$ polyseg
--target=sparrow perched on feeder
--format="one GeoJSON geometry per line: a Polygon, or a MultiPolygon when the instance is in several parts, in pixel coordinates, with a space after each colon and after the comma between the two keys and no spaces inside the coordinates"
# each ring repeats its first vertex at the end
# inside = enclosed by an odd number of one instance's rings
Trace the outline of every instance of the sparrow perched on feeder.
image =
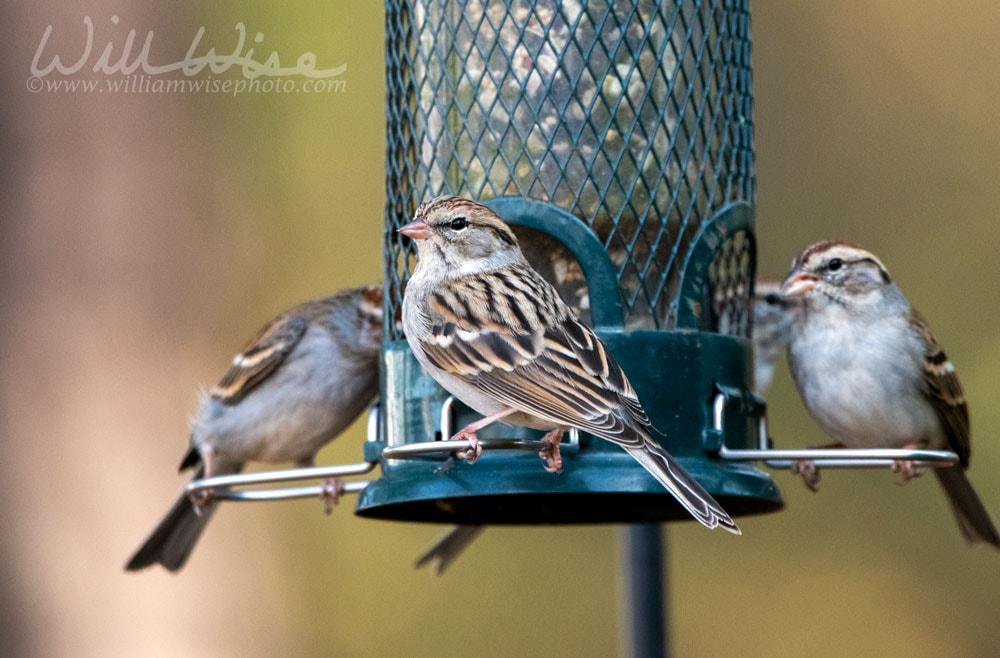
{"type": "MultiPolygon", "coordinates": [[[[868,448],[947,449],[959,454],[960,466],[933,469],[949,500],[963,535],[970,543],[983,542],[1000,548],[1000,537],[990,517],[965,474],[970,455],[969,415],[966,401],[953,366],[925,320],[910,305],[877,256],[848,243],[824,242],[813,245],[797,256],[780,292],[786,297],[801,299],[802,306],[792,325],[789,352],[791,373],[805,405],[824,431],[841,447],[868,448]]],[[[912,462],[900,461],[893,466],[906,482],[918,474],[912,462]]],[[[811,469],[803,469],[808,482],[811,469]]]]}
{"type": "MultiPolygon", "coordinates": [[[[192,421],[190,447],[180,465],[180,470],[194,468],[194,479],[240,472],[245,462],[293,462],[299,467],[311,466],[317,451],[339,434],[371,403],[378,391],[378,359],[382,342],[382,287],[378,285],[345,291],[298,305],[269,322],[233,360],[230,368],[217,386],[201,396],[198,410],[192,421]]],[[[184,493],[125,566],[127,570],[138,570],[158,562],[172,572],[181,569],[215,509],[211,492],[193,499],[184,493]]],[[[343,483],[333,477],[324,484],[327,512],[341,491],[343,483]]]]}
{"type": "Polygon", "coordinates": [[[758,279],[755,283],[753,302],[753,323],[752,332],[754,367],[753,393],[759,398],[765,399],[773,378],[775,365],[780,356],[786,351],[790,337],[794,314],[799,304],[797,299],[783,297],[780,293],[780,281],[758,279]]]}
{"type": "Polygon", "coordinates": [[[469,441],[469,449],[458,455],[473,463],[482,452],[475,432],[496,421],[544,430],[546,469],[555,472],[562,462],[557,445],[564,431],[572,426],[618,444],[649,471],[697,519],[709,528],[721,526],[738,535],[739,529],[723,508],[646,433],[649,421],[622,369],[594,333],[574,317],[556,291],[528,265],[510,228],[486,206],[458,197],[442,196],[420,205],[413,220],[399,231],[417,242],[418,264],[407,286],[403,306],[403,324],[409,345],[424,369],[444,388],[485,417],[461,429],[452,439],[469,441]]]}

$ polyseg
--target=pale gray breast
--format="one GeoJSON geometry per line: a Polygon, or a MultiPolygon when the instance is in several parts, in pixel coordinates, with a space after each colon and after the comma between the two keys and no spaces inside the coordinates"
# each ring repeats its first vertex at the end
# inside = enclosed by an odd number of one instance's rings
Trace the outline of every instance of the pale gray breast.
{"type": "Polygon", "coordinates": [[[922,376],[922,355],[903,316],[894,316],[866,322],[833,321],[813,316],[794,328],[789,349],[789,361],[793,377],[806,406],[827,434],[848,446],[865,447],[891,447],[923,439],[939,443],[941,431],[933,411],[916,386],[922,376]]]}

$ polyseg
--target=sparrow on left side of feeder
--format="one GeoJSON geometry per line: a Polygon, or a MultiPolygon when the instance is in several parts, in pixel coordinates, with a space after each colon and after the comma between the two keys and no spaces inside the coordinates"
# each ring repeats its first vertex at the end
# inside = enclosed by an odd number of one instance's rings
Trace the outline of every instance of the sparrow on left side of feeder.
{"type": "Polygon", "coordinates": [[[408,282],[403,304],[403,325],[409,345],[425,371],[454,396],[485,417],[461,429],[453,438],[468,441],[470,448],[458,456],[474,462],[482,452],[475,432],[495,421],[544,430],[546,470],[556,471],[562,462],[557,445],[565,429],[573,427],[618,444],[654,476],[698,521],[710,528],[721,527],[739,535],[739,529],[722,507],[648,433],[649,421],[623,371],[595,334],[572,314],[552,286],[529,266],[511,229],[486,206],[458,197],[443,195],[419,206],[412,221],[399,231],[417,242],[418,267],[408,282]]]}
{"type": "MultiPolygon", "coordinates": [[[[312,466],[317,451],[342,432],[374,399],[378,390],[378,360],[382,343],[382,285],[347,290],[298,305],[267,323],[234,359],[220,383],[202,396],[192,423],[189,448],[179,470],[194,468],[194,479],[239,472],[247,461],[274,463],[293,462],[299,467],[312,466]]],[[[125,566],[131,572],[158,563],[175,572],[184,565],[215,509],[211,491],[194,499],[183,493],[125,566]]],[[[343,485],[337,477],[324,482],[326,512],[340,494],[343,485]]]]}

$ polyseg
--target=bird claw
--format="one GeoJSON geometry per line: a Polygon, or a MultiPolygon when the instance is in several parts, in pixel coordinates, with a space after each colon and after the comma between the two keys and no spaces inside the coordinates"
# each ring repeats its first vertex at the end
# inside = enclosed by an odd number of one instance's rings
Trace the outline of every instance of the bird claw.
{"type": "Polygon", "coordinates": [[[802,477],[803,482],[808,489],[814,493],[818,492],[818,484],[821,478],[820,471],[813,460],[798,460],[792,463],[791,472],[802,477]]]}
{"type": "Polygon", "coordinates": [[[483,450],[475,431],[462,430],[452,437],[452,440],[465,440],[469,442],[469,448],[455,452],[457,457],[464,460],[469,464],[474,464],[482,454],[483,450]]]}
{"type": "Polygon", "coordinates": [[[211,507],[216,502],[216,494],[214,488],[209,488],[196,491],[189,494],[189,498],[192,504],[194,512],[197,516],[201,516],[205,510],[211,507]]]}
{"type": "Polygon", "coordinates": [[[916,467],[913,461],[907,460],[894,460],[891,469],[893,472],[901,475],[901,480],[898,484],[901,486],[906,484],[911,480],[924,474],[923,470],[916,467]]]}
{"type": "Polygon", "coordinates": [[[539,453],[539,457],[546,462],[543,468],[550,473],[560,473],[562,466],[562,459],[559,445],[563,434],[563,430],[553,430],[544,435],[541,440],[545,447],[539,453]]]}
{"type": "Polygon", "coordinates": [[[321,497],[324,502],[324,514],[329,515],[332,513],[334,507],[339,504],[340,497],[344,492],[345,485],[343,479],[339,477],[331,477],[323,480],[321,486],[321,497]]]}
{"type": "MultiPolygon", "coordinates": [[[[918,467],[914,461],[908,460],[894,460],[891,469],[893,472],[901,475],[900,487],[916,477],[923,475],[924,470],[918,467]]],[[[914,442],[902,446],[903,449],[910,450],[925,448],[925,444],[921,442],[914,442]]]]}

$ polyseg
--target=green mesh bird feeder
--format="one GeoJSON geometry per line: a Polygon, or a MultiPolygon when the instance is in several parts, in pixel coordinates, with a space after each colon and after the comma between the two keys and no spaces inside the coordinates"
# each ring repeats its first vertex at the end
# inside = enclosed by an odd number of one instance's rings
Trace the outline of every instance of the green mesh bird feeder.
{"type": "MultiPolygon", "coordinates": [[[[782,501],[771,477],[751,464],[718,459],[722,442],[739,449],[756,437],[760,407],[750,394],[750,300],[754,272],[752,111],[749,20],[747,2],[489,2],[446,0],[388,1],[387,6],[387,173],[385,231],[386,318],[398,317],[406,282],[416,261],[411,243],[397,232],[422,201],[442,193],[483,201],[514,227],[529,259],[584,314],[624,368],[665,447],[734,516],[780,509],[782,501]],[[728,397],[723,424],[713,426],[713,402],[723,391],[728,397]]],[[[645,470],[616,445],[584,435],[564,439],[562,475],[544,472],[537,456],[539,432],[497,424],[479,433],[487,452],[473,466],[457,460],[445,440],[479,415],[453,399],[420,369],[397,324],[386,322],[378,443],[369,449],[381,457],[382,476],[362,492],[356,512],[369,517],[463,523],[636,523],[686,519],[690,516],[645,470]]]]}

